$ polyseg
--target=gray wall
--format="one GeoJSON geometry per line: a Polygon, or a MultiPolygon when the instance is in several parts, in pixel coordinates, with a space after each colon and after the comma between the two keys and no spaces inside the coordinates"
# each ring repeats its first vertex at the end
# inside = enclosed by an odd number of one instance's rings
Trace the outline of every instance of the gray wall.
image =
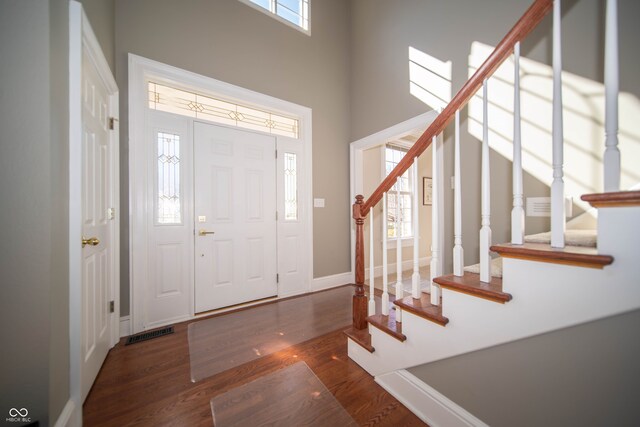
{"type": "Polygon", "coordinates": [[[640,415],[637,410],[638,392],[640,385],[640,341],[637,336],[640,328],[640,310],[625,314],[522,340],[413,368],[409,371],[488,424],[495,427],[506,426],[640,426],[640,415]]]}
{"type": "MultiPolygon", "coordinates": [[[[476,41],[495,46],[533,1],[529,0],[490,0],[482,1],[470,0],[442,1],[402,0],[391,2],[383,0],[352,0],[351,5],[351,139],[356,140],[431,109],[409,93],[408,47],[412,46],[443,61],[453,61],[452,87],[454,95],[468,78],[468,58],[472,42],[476,41]]],[[[568,0],[563,2],[563,70],[597,81],[602,81],[602,57],[600,53],[603,37],[603,1],[588,1],[568,0]]],[[[471,190],[463,192],[463,242],[465,249],[465,265],[478,261],[478,232],[480,225],[480,144],[467,130],[467,118],[465,109],[461,115],[462,171],[463,188],[471,190]]],[[[635,0],[621,0],[619,4],[620,26],[621,90],[640,95],[639,60],[637,53],[638,27],[635,21],[640,14],[640,3],[635,0]]],[[[504,242],[510,239],[509,223],[511,204],[511,162],[492,151],[492,225],[494,242],[504,242]]],[[[550,65],[550,19],[540,27],[522,45],[522,56],[550,65]]],[[[453,175],[453,130],[450,125],[445,132],[445,186],[448,190],[449,176],[453,175]]],[[[548,196],[548,187],[530,176],[525,175],[525,196],[548,196]]],[[[451,270],[452,218],[447,218],[445,229],[446,270],[451,270]]],[[[548,221],[537,218],[527,218],[527,233],[548,231],[548,221]]],[[[452,191],[445,190],[445,208],[452,212],[452,191]]]]}
{"type": "Polygon", "coordinates": [[[51,119],[50,66],[50,34],[56,31],[49,26],[56,23],[50,19],[48,2],[32,1],[1,1],[0,6],[0,74],[2,81],[0,88],[0,126],[1,130],[0,180],[3,184],[0,191],[0,223],[0,270],[2,274],[0,321],[6,326],[2,330],[2,360],[0,378],[0,410],[3,420],[11,407],[27,408],[33,420],[39,420],[47,425],[49,406],[50,319],[55,318],[51,312],[51,290],[63,273],[52,264],[61,260],[53,257],[54,238],[53,221],[59,219],[61,214],[53,205],[56,176],[52,169],[53,136],[49,135],[53,128],[51,119]]]}
{"type": "MultiPolygon", "coordinates": [[[[37,1],[1,0],[0,5],[0,76],[0,126],[1,132],[0,179],[2,183],[0,197],[0,270],[2,274],[0,319],[5,328],[1,331],[2,359],[0,378],[0,411],[3,420],[11,407],[27,408],[32,421],[38,420],[44,427],[57,419],[69,398],[68,194],[68,116],[69,0],[37,1]]],[[[113,46],[113,14],[110,22],[102,22],[103,30],[96,32],[103,46],[113,46]]],[[[87,14],[99,23],[105,17],[100,12],[87,14]]]]}
{"type": "Polygon", "coordinates": [[[128,126],[127,117],[127,56],[129,52],[289,101],[309,107],[313,110],[313,196],[326,198],[326,208],[314,209],[314,278],[350,271],[349,241],[350,237],[350,215],[348,155],[349,129],[349,3],[339,0],[312,1],[312,35],[307,36],[236,0],[190,0],[186,1],[158,0],[118,1],[116,3],[116,75],[121,97],[121,206],[122,212],[121,239],[123,243],[121,263],[121,316],[129,313],[128,252],[128,168],[127,145],[128,126]]]}
{"type": "Polygon", "coordinates": [[[82,5],[107,61],[113,73],[115,73],[115,0],[79,0],[82,5]]]}

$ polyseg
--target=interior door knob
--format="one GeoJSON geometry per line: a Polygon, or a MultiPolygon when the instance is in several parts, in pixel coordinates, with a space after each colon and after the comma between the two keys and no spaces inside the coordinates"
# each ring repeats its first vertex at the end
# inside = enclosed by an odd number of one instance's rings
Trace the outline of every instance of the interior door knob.
{"type": "Polygon", "coordinates": [[[215,234],[215,232],[213,231],[209,231],[203,229],[199,230],[199,236],[205,236],[209,234],[215,234]]]}
{"type": "Polygon", "coordinates": [[[83,236],[82,239],[82,247],[84,248],[87,244],[93,246],[97,246],[100,242],[100,241],[97,237],[93,237],[87,238],[83,236]]]}

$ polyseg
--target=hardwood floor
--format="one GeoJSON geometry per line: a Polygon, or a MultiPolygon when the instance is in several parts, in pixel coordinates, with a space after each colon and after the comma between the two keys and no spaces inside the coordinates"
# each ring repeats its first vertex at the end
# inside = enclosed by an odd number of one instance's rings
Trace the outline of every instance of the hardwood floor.
{"type": "MultiPolygon", "coordinates": [[[[84,405],[84,426],[118,426],[133,425],[156,426],[213,426],[210,403],[213,397],[299,361],[303,360],[357,423],[363,426],[423,426],[422,422],[394,398],[376,384],[371,376],[348,357],[346,338],[342,331],[350,325],[336,325],[335,331],[242,365],[195,383],[191,382],[187,334],[188,322],[176,324],[174,334],[124,347],[124,339],[111,350],[84,405]]],[[[251,324],[251,309],[244,310],[247,324],[251,324]]],[[[320,313],[314,312],[305,315],[320,316],[317,321],[322,321],[320,313]]]]}

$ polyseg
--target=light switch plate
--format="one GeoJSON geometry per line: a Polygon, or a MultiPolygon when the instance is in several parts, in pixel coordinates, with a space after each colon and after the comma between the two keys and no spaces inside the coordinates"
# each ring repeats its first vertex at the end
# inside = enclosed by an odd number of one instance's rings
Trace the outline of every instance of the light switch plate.
{"type": "Polygon", "coordinates": [[[325,199],[323,198],[314,198],[314,207],[319,208],[324,208],[325,206],[325,199]]]}

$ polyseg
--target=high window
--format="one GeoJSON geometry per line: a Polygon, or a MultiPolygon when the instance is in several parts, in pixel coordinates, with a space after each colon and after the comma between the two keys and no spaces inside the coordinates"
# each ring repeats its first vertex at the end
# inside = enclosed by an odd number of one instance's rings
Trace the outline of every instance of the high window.
{"type": "Polygon", "coordinates": [[[281,21],[297,28],[308,34],[310,30],[309,27],[310,0],[240,0],[242,2],[255,7],[281,21]]]}
{"type": "MultiPolygon", "coordinates": [[[[389,239],[413,237],[413,213],[412,211],[414,194],[412,174],[413,168],[409,168],[402,176],[398,178],[391,190],[387,194],[387,238],[389,239]]],[[[386,146],[384,150],[385,176],[388,176],[395,167],[406,154],[406,150],[393,146],[386,146]]]]}

